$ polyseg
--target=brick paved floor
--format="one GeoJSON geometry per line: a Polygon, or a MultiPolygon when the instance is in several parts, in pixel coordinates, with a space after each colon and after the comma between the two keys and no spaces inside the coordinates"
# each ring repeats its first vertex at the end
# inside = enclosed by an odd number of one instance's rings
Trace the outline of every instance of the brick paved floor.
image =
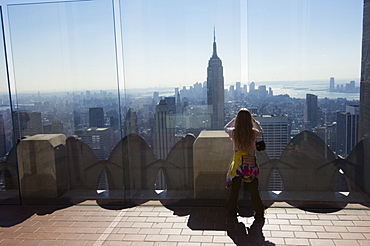
{"type": "Polygon", "coordinates": [[[349,204],[342,209],[311,211],[295,208],[286,203],[275,203],[266,210],[266,219],[262,221],[255,221],[251,215],[251,211],[245,207],[244,211],[245,215],[235,218],[227,217],[223,206],[183,205],[177,203],[164,205],[158,201],[150,201],[138,206],[128,207],[114,207],[98,205],[96,201],[86,201],[77,205],[69,206],[45,205],[29,205],[25,206],[13,205],[0,205],[0,245],[48,245],[76,245],[165,246],[215,246],[238,245],[313,245],[334,246],[370,245],[370,208],[357,204],[349,204]]]}

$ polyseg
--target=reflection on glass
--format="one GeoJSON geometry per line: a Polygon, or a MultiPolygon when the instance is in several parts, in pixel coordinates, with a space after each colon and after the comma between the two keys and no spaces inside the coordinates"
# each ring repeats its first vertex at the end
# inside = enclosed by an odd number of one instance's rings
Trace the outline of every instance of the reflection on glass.
{"type": "MultiPolygon", "coordinates": [[[[3,23],[1,18],[0,38],[1,42],[0,49],[0,116],[0,203],[19,203],[18,180],[18,176],[16,164],[16,160],[14,151],[11,151],[15,144],[13,136],[13,127],[8,86],[7,67],[7,61],[5,59],[5,55],[3,29],[3,23]]],[[[0,8],[1,13],[2,15],[2,8],[0,8]]]]}
{"type": "MultiPolygon", "coordinates": [[[[224,192],[222,183],[229,161],[226,147],[214,154],[215,149],[229,140],[209,130],[220,130],[243,107],[248,108],[263,127],[267,150],[257,155],[262,169],[261,189],[269,194],[271,190],[277,196],[284,196],[290,191],[350,192],[344,176],[350,177],[351,157],[359,150],[353,151],[357,143],[359,93],[358,74],[360,62],[361,4],[346,2],[344,7],[339,4],[315,3],[310,7],[302,3],[278,5],[272,1],[267,4],[254,2],[247,5],[242,1],[154,1],[115,1],[97,0],[91,1],[56,2],[8,5],[10,40],[14,78],[10,83],[14,107],[0,115],[0,139],[6,139],[0,149],[4,156],[12,148],[11,133],[21,142],[19,146],[20,169],[30,177],[21,177],[21,181],[26,183],[23,194],[31,199],[43,194],[36,191],[50,182],[49,196],[56,198],[70,196],[72,191],[82,191],[86,197],[99,197],[192,198],[201,194],[209,179],[215,179],[215,194],[224,192]],[[307,185],[299,178],[303,171],[322,177],[330,173],[331,183],[308,181],[307,185]],[[344,10],[350,11],[345,16],[348,23],[331,21],[344,10]],[[322,39],[317,39],[316,33],[330,33],[331,37],[321,35],[322,39]],[[344,26],[353,34],[343,37],[344,26]],[[9,129],[11,116],[14,120],[15,130],[9,129]],[[33,181],[40,174],[46,183],[33,181]],[[203,139],[211,139],[204,145],[195,145],[203,139]],[[211,144],[223,139],[223,143],[215,147],[211,144]],[[277,8],[285,15],[276,16],[277,8]],[[215,162],[220,163],[220,168],[215,170],[215,162]],[[46,154],[49,159],[43,164],[46,154]],[[336,54],[343,55],[338,60],[336,54]]],[[[3,101],[8,100],[6,83],[4,87],[3,101]]]]}

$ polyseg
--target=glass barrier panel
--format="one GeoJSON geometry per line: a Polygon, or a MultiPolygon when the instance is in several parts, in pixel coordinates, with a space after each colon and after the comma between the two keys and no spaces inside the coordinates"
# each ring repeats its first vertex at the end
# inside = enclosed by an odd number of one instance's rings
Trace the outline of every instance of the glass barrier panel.
{"type": "Polygon", "coordinates": [[[1,14],[0,41],[1,39],[0,52],[0,103],[0,204],[20,204],[18,174],[15,148],[16,144],[13,133],[13,125],[9,93],[8,61],[6,60],[5,51],[6,53],[5,46],[3,15],[3,8],[0,7],[1,14]]]}
{"type": "Polygon", "coordinates": [[[9,5],[8,10],[14,72],[14,80],[12,84],[13,102],[14,107],[12,112],[16,125],[15,133],[20,142],[18,146],[18,157],[22,188],[22,197],[26,203],[38,202],[43,198],[51,198],[58,199],[62,202],[73,202],[85,199],[96,199],[105,195],[111,188],[119,196],[123,196],[122,177],[122,168],[114,166],[108,159],[115,146],[121,141],[121,126],[118,83],[115,30],[112,1],[97,0],[67,2],[59,1],[42,3],[9,5]],[[111,183],[112,174],[117,180],[111,183]]]}
{"type": "MultiPolygon", "coordinates": [[[[88,199],[96,200],[100,205],[127,202],[142,203],[148,200],[178,200],[197,199],[211,202],[216,199],[226,200],[230,196],[226,178],[235,177],[228,167],[239,147],[233,143],[224,128],[237,114],[241,108],[246,108],[263,129],[262,139],[266,145],[266,150],[255,152],[260,172],[258,178],[261,197],[267,206],[277,201],[287,201],[296,206],[311,206],[328,202],[342,205],[351,202],[367,202],[369,198],[365,191],[366,183],[362,170],[366,164],[364,142],[358,138],[362,16],[363,3],[359,1],[322,2],[290,1],[285,2],[267,1],[162,1],[95,0],[91,1],[55,1],[7,5],[13,75],[10,85],[13,108],[7,110],[15,123],[14,136],[19,141],[17,153],[22,198],[28,203],[51,199],[75,203],[88,199]]],[[[249,200],[248,185],[245,181],[239,199],[249,200]]]]}

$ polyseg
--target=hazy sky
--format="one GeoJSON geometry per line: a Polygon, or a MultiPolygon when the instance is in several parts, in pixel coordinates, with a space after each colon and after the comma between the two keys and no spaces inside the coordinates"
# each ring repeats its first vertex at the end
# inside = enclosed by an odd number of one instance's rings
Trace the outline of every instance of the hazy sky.
{"type": "MultiPolygon", "coordinates": [[[[347,79],[359,82],[360,72],[363,0],[357,0],[194,0],[113,0],[94,0],[63,3],[62,1],[34,4],[20,4],[7,6],[5,12],[7,31],[7,39],[11,45],[12,90],[29,91],[60,90],[64,91],[81,90],[115,89],[119,81],[120,88],[175,87],[189,86],[206,80],[208,61],[212,54],[213,32],[216,28],[217,52],[223,63],[225,83],[227,85],[240,81],[244,84],[254,81],[304,81],[321,79],[327,82],[332,75],[337,79],[347,79]],[[119,29],[116,37],[114,29],[119,29]],[[114,14],[113,3],[117,8],[114,14]]],[[[0,86],[1,91],[7,90],[2,79],[0,86]]],[[[0,77],[4,78],[3,66],[0,68],[0,77]]],[[[23,2],[6,0],[15,3],[23,2]]]]}

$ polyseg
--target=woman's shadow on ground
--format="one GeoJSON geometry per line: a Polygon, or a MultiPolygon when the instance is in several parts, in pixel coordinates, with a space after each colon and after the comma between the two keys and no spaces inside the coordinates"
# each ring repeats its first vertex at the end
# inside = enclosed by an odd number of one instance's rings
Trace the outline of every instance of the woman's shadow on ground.
{"type": "MultiPolygon", "coordinates": [[[[241,246],[257,245],[272,246],[276,244],[265,240],[262,229],[265,221],[264,219],[256,219],[248,228],[243,222],[239,222],[236,216],[228,216],[224,207],[202,207],[186,206],[179,204],[164,205],[165,207],[173,211],[175,216],[189,216],[187,226],[192,230],[199,230],[226,231],[228,235],[236,245],[241,246]]],[[[242,214],[250,214],[250,210],[241,208],[242,214]]]]}

